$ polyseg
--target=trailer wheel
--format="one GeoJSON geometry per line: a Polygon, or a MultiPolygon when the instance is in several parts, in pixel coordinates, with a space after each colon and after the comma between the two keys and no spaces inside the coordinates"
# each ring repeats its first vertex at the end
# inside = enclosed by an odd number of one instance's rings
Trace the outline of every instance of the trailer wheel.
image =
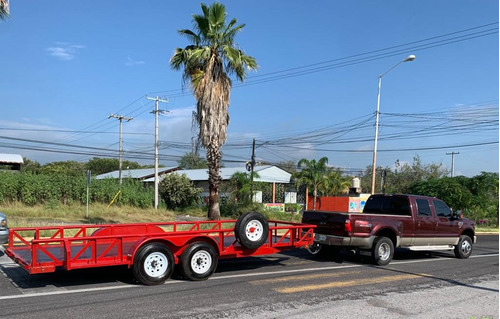
{"type": "Polygon", "coordinates": [[[164,244],[158,243],[150,243],[141,247],[136,254],[133,265],[133,274],[138,281],[146,285],[156,285],[163,284],[172,274],[174,266],[174,260],[173,255],[169,249],[164,244]]]}
{"type": "Polygon", "coordinates": [[[239,243],[244,247],[250,249],[255,249],[259,247],[267,241],[269,234],[269,225],[266,218],[262,214],[255,212],[249,212],[240,216],[235,225],[235,230],[234,228],[235,235],[239,243]]]}
{"type": "Polygon", "coordinates": [[[456,245],[454,249],[454,253],[457,258],[466,259],[471,255],[472,251],[472,241],[470,237],[465,235],[461,235],[460,238],[458,245],[456,245]]]}
{"type": "Polygon", "coordinates": [[[208,279],[216,270],[218,262],[218,255],[213,246],[204,242],[195,242],[188,246],[181,255],[181,260],[182,272],[187,279],[194,281],[200,281],[208,279]]]}
{"type": "Polygon", "coordinates": [[[394,244],[389,238],[385,237],[377,237],[373,245],[372,252],[372,257],[375,264],[382,266],[389,264],[393,257],[394,253],[394,244]]]}

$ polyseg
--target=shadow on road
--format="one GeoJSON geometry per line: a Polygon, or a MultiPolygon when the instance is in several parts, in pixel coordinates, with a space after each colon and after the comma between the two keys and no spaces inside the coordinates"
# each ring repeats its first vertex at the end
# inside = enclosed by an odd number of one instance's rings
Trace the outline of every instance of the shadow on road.
{"type": "Polygon", "coordinates": [[[116,283],[119,282],[127,284],[134,284],[134,279],[130,270],[126,267],[107,267],[91,269],[81,269],[68,271],[62,270],[57,270],[53,273],[31,275],[20,267],[6,264],[0,265],[0,269],[12,282],[12,283],[23,290],[39,288],[62,287],[79,287],[88,285],[116,283]]]}

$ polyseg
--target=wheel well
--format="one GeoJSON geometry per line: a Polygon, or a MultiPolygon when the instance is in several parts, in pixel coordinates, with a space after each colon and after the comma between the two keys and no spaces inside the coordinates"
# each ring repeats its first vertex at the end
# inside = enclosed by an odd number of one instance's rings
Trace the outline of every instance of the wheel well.
{"type": "Polygon", "coordinates": [[[397,247],[397,238],[396,234],[393,230],[389,229],[382,229],[376,233],[376,237],[386,237],[390,239],[395,247],[397,247]]]}
{"type": "Polygon", "coordinates": [[[214,239],[208,237],[202,236],[200,237],[191,238],[190,240],[189,240],[181,247],[180,252],[181,252],[191,244],[195,242],[203,242],[208,244],[212,246],[215,250],[218,256],[220,254],[219,247],[217,243],[214,239]]]}
{"type": "Polygon", "coordinates": [[[471,229],[467,229],[461,234],[469,237],[471,238],[472,241],[474,238],[474,231],[471,229]]]}

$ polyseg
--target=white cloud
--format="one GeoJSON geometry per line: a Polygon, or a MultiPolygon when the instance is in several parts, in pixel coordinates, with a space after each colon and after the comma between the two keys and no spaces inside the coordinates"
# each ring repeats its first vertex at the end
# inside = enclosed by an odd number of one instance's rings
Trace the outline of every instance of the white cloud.
{"type": "Polygon", "coordinates": [[[58,42],[55,47],[50,47],[46,49],[49,53],[52,56],[60,60],[64,61],[68,61],[74,59],[75,57],[81,49],[85,48],[84,46],[58,42]]]}
{"type": "Polygon", "coordinates": [[[146,64],[144,63],[146,62],[142,61],[135,60],[130,57],[128,57],[126,62],[125,63],[126,66],[132,66],[146,64]]]}

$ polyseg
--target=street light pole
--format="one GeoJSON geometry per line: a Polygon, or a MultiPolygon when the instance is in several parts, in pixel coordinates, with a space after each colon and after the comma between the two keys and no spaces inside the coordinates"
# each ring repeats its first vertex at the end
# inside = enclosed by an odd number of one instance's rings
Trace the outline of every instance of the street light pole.
{"type": "Polygon", "coordinates": [[[376,116],[375,131],[374,146],[372,166],[372,177],[371,194],[375,194],[376,171],[377,152],[378,142],[379,121],[380,111],[380,105],[381,87],[382,77],[389,72],[404,62],[409,62],[415,60],[415,55],[409,55],[407,58],[399,62],[388,70],[378,76],[378,86],[377,103],[376,116]]]}

